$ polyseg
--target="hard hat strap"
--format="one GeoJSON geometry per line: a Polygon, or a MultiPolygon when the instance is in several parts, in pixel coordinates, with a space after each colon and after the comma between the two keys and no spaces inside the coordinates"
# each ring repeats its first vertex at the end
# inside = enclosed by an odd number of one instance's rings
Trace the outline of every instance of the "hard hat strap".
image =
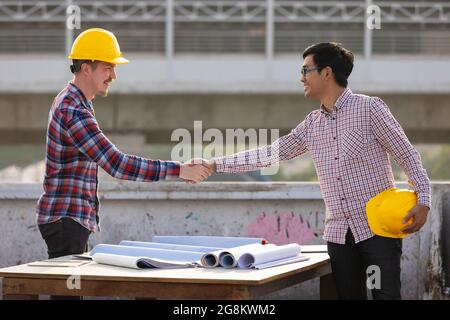
{"type": "Polygon", "coordinates": [[[70,71],[74,74],[79,71],[79,67],[77,65],[73,64],[71,65],[70,66],[70,71]]]}
{"type": "Polygon", "coordinates": [[[77,71],[78,73],[81,69],[82,64],[85,63],[92,65],[95,63],[95,60],[72,60],[72,65],[70,65],[70,70],[74,75],[77,71]]]}

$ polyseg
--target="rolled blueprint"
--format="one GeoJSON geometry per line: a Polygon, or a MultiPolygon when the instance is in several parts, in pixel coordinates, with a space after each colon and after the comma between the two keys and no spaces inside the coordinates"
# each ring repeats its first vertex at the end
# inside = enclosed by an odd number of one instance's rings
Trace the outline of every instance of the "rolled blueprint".
{"type": "Polygon", "coordinates": [[[130,268],[139,269],[138,265],[137,264],[137,260],[140,258],[133,256],[125,256],[113,254],[100,253],[96,253],[92,256],[92,260],[96,262],[97,263],[110,265],[123,267],[130,268]]]}
{"type": "Polygon", "coordinates": [[[300,255],[293,257],[286,258],[268,262],[266,263],[255,265],[256,270],[257,269],[264,269],[272,267],[284,265],[293,263],[298,262],[309,260],[310,258],[309,256],[300,254],[300,255]]]}
{"type": "Polygon", "coordinates": [[[202,256],[200,261],[202,266],[209,268],[213,268],[219,266],[219,265],[225,268],[232,268],[236,266],[237,260],[242,254],[256,251],[264,247],[275,246],[270,244],[264,245],[257,243],[252,244],[244,245],[231,248],[221,249],[211,252],[206,253],[202,256]]]}
{"type": "Polygon", "coordinates": [[[204,267],[209,268],[213,268],[218,266],[219,264],[219,256],[221,253],[223,249],[218,250],[213,252],[210,252],[203,254],[200,260],[201,265],[204,267]]]}
{"type": "Polygon", "coordinates": [[[124,246],[138,247],[155,248],[171,250],[189,251],[194,252],[203,252],[205,253],[215,251],[222,249],[221,247],[210,247],[202,246],[184,245],[168,243],[149,242],[131,241],[127,240],[123,240],[118,244],[124,246]]]}
{"type": "Polygon", "coordinates": [[[163,259],[173,261],[194,262],[198,262],[203,254],[200,252],[195,252],[175,250],[170,250],[155,248],[149,248],[115,245],[103,244],[99,244],[92,249],[89,255],[93,256],[97,253],[115,254],[124,256],[145,257],[159,259],[163,259]]]}
{"type": "Polygon", "coordinates": [[[92,258],[95,263],[105,264],[115,266],[137,269],[156,268],[176,268],[191,267],[195,267],[196,263],[175,261],[144,257],[130,256],[126,256],[113,254],[101,253],[95,253],[92,258]]]}
{"type": "Polygon", "coordinates": [[[271,247],[275,247],[275,245],[271,244],[264,245],[256,243],[257,244],[251,244],[223,250],[219,255],[219,263],[221,267],[228,268],[232,268],[236,267],[238,259],[243,255],[249,253],[253,254],[260,250],[265,250],[271,247]]]}
{"type": "Polygon", "coordinates": [[[264,264],[273,261],[295,257],[300,255],[301,251],[300,245],[294,243],[280,246],[269,247],[265,250],[259,250],[253,253],[248,253],[244,254],[239,258],[237,263],[238,267],[243,268],[257,268],[258,265],[264,264]]]}
{"type": "Polygon", "coordinates": [[[256,243],[263,244],[267,244],[268,242],[266,239],[262,238],[236,237],[209,236],[154,236],[151,242],[164,243],[169,243],[183,245],[205,246],[210,247],[227,248],[231,248],[251,244],[256,243]]]}

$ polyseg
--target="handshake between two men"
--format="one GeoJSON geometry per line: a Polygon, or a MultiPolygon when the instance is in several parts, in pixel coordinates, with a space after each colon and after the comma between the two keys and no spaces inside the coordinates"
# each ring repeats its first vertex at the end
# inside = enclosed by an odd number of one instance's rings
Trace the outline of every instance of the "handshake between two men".
{"type": "Polygon", "coordinates": [[[201,182],[206,179],[214,173],[216,172],[216,164],[214,160],[208,160],[200,158],[194,158],[180,165],[180,173],[179,177],[184,180],[188,183],[195,184],[201,182]]]}

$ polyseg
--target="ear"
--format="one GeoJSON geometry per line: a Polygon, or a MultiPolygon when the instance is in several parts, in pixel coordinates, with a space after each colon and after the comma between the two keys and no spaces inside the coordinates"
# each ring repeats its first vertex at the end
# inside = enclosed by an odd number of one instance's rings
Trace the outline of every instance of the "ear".
{"type": "Polygon", "coordinates": [[[91,68],[87,63],[83,63],[81,66],[81,68],[80,72],[84,75],[86,76],[89,75],[90,71],[91,71],[90,68],[91,68]]]}
{"type": "Polygon", "coordinates": [[[326,80],[330,79],[333,75],[333,71],[331,67],[328,66],[323,69],[322,70],[323,73],[322,74],[325,80],[326,80]]]}

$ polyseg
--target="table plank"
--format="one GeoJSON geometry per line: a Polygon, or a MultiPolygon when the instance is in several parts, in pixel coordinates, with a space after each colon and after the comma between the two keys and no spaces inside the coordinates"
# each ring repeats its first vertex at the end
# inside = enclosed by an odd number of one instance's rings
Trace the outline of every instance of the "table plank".
{"type": "Polygon", "coordinates": [[[293,285],[308,280],[326,275],[331,271],[331,265],[326,265],[298,273],[292,274],[283,278],[257,285],[221,283],[217,284],[205,283],[147,282],[114,281],[104,280],[81,280],[77,288],[70,289],[68,288],[66,279],[29,278],[21,277],[17,278],[11,277],[5,278],[3,282],[3,290],[4,294],[12,295],[27,294],[42,294],[71,296],[137,297],[144,298],[162,298],[191,299],[253,299],[261,296],[293,285]]]}
{"type": "Polygon", "coordinates": [[[49,279],[27,278],[5,278],[3,284],[3,294],[17,296],[25,294],[30,295],[44,294],[62,296],[87,296],[110,297],[123,297],[156,298],[165,299],[169,298],[182,299],[248,299],[252,296],[251,291],[248,287],[244,286],[219,284],[220,285],[208,284],[184,283],[158,283],[134,282],[132,283],[125,281],[91,280],[82,280],[79,289],[68,289],[65,279],[49,279]]]}
{"type": "Polygon", "coordinates": [[[69,296],[135,297],[146,298],[205,299],[253,299],[274,291],[282,289],[310,279],[321,277],[321,294],[327,295],[328,289],[332,284],[327,276],[332,272],[328,254],[323,253],[304,253],[310,256],[309,260],[291,264],[259,270],[250,269],[198,268],[168,269],[148,269],[138,270],[99,264],[92,262],[75,267],[68,266],[62,267],[55,262],[55,266],[26,264],[0,269],[0,277],[4,277],[3,282],[3,294],[7,297],[21,297],[43,294],[69,296]],[[75,278],[80,279],[76,286],[67,284],[75,278]]]}
{"type": "Polygon", "coordinates": [[[77,267],[59,267],[31,266],[26,264],[0,269],[0,277],[62,279],[66,279],[74,274],[79,275],[82,280],[97,280],[143,282],[183,283],[228,284],[237,284],[258,285],[266,283],[298,273],[305,272],[329,264],[329,256],[325,253],[309,253],[310,259],[306,261],[260,270],[232,268],[234,269],[215,268],[211,269],[201,268],[161,269],[148,269],[138,270],[99,264],[93,262],[77,267]]]}

